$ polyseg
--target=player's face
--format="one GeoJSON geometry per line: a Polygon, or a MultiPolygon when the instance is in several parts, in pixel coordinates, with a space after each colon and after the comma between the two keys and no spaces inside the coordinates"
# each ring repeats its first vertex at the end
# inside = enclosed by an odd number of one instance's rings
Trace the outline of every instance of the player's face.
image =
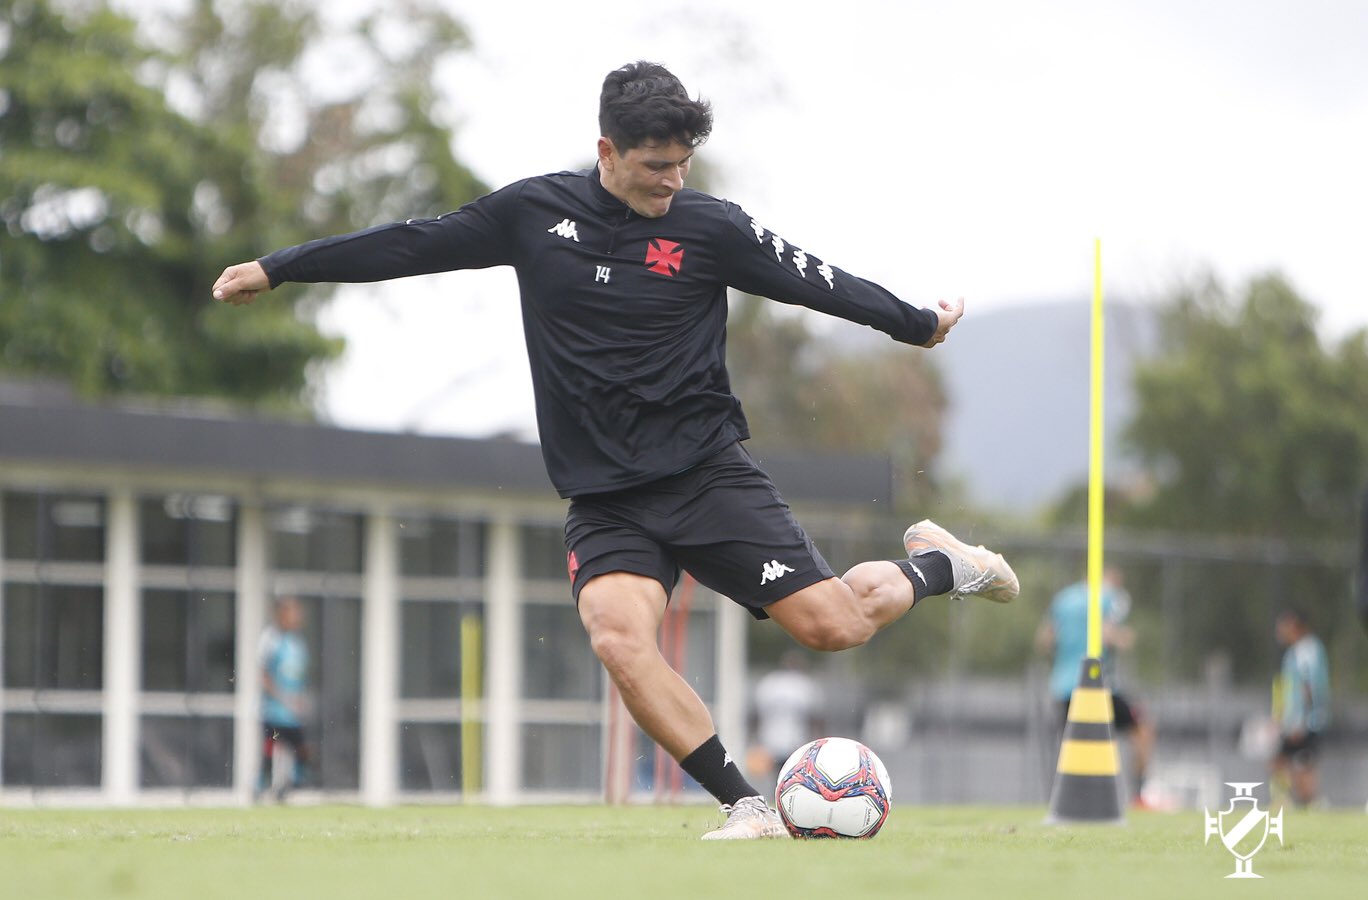
{"type": "Polygon", "coordinates": [[[639,215],[648,218],[657,218],[667,213],[675,193],[682,189],[690,167],[693,149],[677,141],[665,143],[648,142],[620,154],[607,138],[601,138],[599,148],[600,170],[604,187],[639,215]]]}
{"type": "Polygon", "coordinates": [[[283,630],[290,631],[299,630],[303,624],[303,609],[298,601],[288,601],[281,604],[277,611],[278,626],[283,630]]]}

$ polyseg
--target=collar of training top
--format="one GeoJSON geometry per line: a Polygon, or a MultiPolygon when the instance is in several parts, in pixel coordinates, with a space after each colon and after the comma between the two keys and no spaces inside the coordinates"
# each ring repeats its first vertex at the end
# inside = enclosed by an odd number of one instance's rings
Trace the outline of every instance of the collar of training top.
{"type": "Polygon", "coordinates": [[[599,170],[597,164],[586,171],[592,195],[599,206],[606,211],[622,213],[630,211],[627,204],[608,191],[602,184],[599,170]]]}

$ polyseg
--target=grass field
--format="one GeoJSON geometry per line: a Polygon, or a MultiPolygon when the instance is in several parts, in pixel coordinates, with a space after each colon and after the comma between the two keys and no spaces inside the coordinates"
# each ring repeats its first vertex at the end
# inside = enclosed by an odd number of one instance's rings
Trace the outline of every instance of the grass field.
{"type": "Polygon", "coordinates": [[[860,900],[867,898],[1099,898],[1273,897],[1362,898],[1368,890],[1368,816],[1360,812],[1285,812],[1285,846],[1266,845],[1253,862],[1263,881],[1226,881],[1235,860],[1216,840],[1204,847],[1202,813],[1131,813],[1125,826],[1043,826],[1043,810],[1028,808],[897,808],[881,835],[869,842],[791,841],[703,843],[697,837],[718,820],[715,811],[699,807],[539,807],[535,808],[413,807],[393,809],[272,807],[259,809],[96,811],[0,810],[0,897],[18,900],[128,898],[163,900],[362,898],[537,898],[541,900],[761,897],[860,900]]]}

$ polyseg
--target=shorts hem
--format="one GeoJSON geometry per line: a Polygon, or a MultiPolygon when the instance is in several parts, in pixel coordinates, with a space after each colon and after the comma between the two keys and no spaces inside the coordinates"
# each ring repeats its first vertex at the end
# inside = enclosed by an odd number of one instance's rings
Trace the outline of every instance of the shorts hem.
{"type": "MultiPolygon", "coordinates": [[[[634,565],[629,561],[615,559],[604,558],[580,564],[571,585],[572,598],[578,606],[580,593],[588,582],[600,576],[616,573],[626,573],[655,580],[665,591],[668,600],[673,591],[673,585],[667,585],[660,572],[647,570],[648,566],[634,565]]],[[[676,575],[675,582],[679,581],[676,575]]]]}
{"type": "Polygon", "coordinates": [[[770,605],[835,576],[831,570],[813,569],[807,572],[784,578],[782,582],[778,582],[749,599],[730,598],[758,620],[764,620],[770,618],[766,610],[770,605]]]}

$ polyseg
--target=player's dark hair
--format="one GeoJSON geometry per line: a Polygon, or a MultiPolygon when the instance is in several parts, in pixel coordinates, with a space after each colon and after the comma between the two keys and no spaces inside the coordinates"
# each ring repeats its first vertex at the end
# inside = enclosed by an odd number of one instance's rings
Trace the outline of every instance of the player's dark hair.
{"type": "Polygon", "coordinates": [[[676,141],[691,148],[702,145],[712,130],[711,104],[701,99],[691,99],[679,79],[661,65],[639,60],[610,72],[604,81],[600,99],[599,123],[601,134],[609,138],[620,154],[651,140],[665,142],[676,141]]]}

